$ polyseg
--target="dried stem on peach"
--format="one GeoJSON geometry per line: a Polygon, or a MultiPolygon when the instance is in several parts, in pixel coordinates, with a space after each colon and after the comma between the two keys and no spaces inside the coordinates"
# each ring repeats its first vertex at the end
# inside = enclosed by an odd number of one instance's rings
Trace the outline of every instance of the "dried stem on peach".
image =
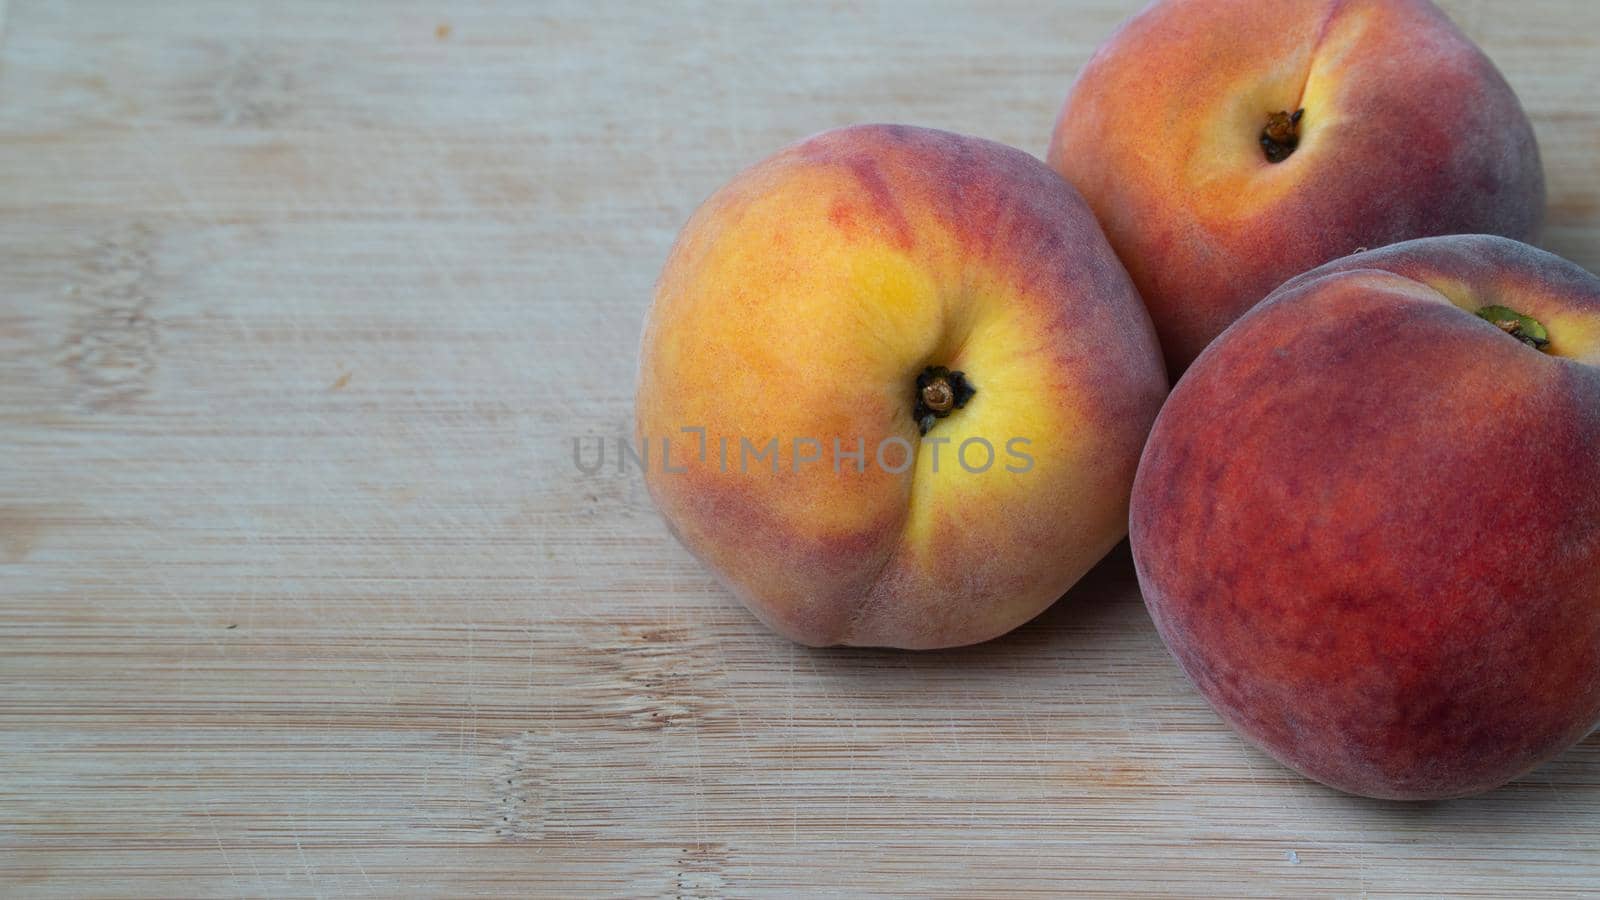
{"type": "Polygon", "coordinates": [[[938,419],[946,417],[954,410],[964,407],[976,391],[962,371],[951,371],[941,366],[930,366],[917,376],[914,400],[913,415],[921,434],[926,434],[938,419]]]}
{"type": "Polygon", "coordinates": [[[1306,111],[1302,108],[1294,112],[1282,111],[1269,114],[1268,119],[1259,139],[1264,154],[1270,163],[1278,163],[1287,159],[1297,148],[1300,140],[1299,125],[1306,111]]]}

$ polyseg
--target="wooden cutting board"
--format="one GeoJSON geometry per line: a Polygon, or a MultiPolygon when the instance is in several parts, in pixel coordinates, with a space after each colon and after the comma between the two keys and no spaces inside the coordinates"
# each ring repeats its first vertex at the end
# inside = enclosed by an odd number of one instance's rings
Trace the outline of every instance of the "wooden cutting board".
{"type": "MultiPolygon", "coordinates": [[[[793,889],[842,893],[1094,892],[1230,896],[1471,894],[1496,897],[1600,891],[1600,737],[1493,795],[1416,807],[1348,798],[1304,781],[1243,744],[1203,704],[1162,651],[1120,550],[1041,620],[988,646],[935,654],[803,649],[767,634],[668,537],[635,475],[578,475],[570,443],[627,430],[640,317],[674,232],[700,200],[741,167],[799,136],[844,123],[891,119],[971,132],[1042,153],[1057,104],[1090,49],[1136,6],[1131,0],[1035,3],[610,4],[590,2],[13,2],[3,9],[0,86],[0,894],[11,896],[782,895],[793,889]]],[[[1589,0],[1455,0],[1444,5],[1499,63],[1530,109],[1544,149],[1552,200],[1547,247],[1600,270],[1600,7],[1589,0]]]]}

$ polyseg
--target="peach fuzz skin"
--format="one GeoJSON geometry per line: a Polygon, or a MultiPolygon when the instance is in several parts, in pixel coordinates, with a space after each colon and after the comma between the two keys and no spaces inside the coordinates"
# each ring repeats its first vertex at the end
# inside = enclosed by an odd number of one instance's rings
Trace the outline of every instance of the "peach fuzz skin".
{"type": "MultiPolygon", "coordinates": [[[[648,489],[671,529],[756,615],[780,633],[802,643],[934,648],[975,643],[1006,633],[1045,609],[1126,534],[1127,499],[1139,451],[1168,387],[1152,327],[1136,293],[1085,204],[1067,183],[1036,158],[992,142],[927,129],[874,125],[833,130],[788,147],[740,175],[701,206],[682,231],[659,280],[644,332],[636,404],[636,433],[659,453],[663,437],[671,440],[670,472],[656,458],[646,468],[648,489]],[[913,415],[917,376],[931,365],[965,372],[977,394],[922,436],[913,415]],[[959,445],[980,436],[994,447],[994,464],[975,474],[957,463],[959,445]],[[741,438],[758,450],[776,437],[779,465],[741,458],[741,438]],[[865,464],[834,456],[835,440],[845,454],[864,447],[865,464]],[[1006,452],[1015,437],[1032,464],[1006,452]],[[719,448],[728,440],[726,472],[719,448]]],[[[985,454],[974,444],[966,458],[973,469],[983,468],[985,454]]]]}
{"type": "Polygon", "coordinates": [[[1546,195],[1539,153],[1529,121],[1514,94],[1489,59],[1428,0],[1188,0],[1152,3],[1100,48],[1078,77],[1055,125],[1047,161],[1078,188],[1098,216],[1149,308],[1174,379],[1211,339],[1284,280],[1355,251],[1432,235],[1485,232],[1528,242],[1538,236],[1546,195]],[[1259,142],[1270,114],[1304,109],[1296,148],[1281,162],[1269,162],[1259,142]]]}
{"type": "Polygon", "coordinates": [[[1212,343],[1174,389],[1143,454],[1131,506],[1131,543],[1141,588],[1162,638],[1203,696],[1239,732],[1294,770],[1346,792],[1381,798],[1432,799],[1468,795],[1501,785],[1580,740],[1600,721],[1600,280],[1551,254],[1493,236],[1455,236],[1418,240],[1348,257],[1292,280],[1212,343]],[[1507,306],[1542,323],[1550,334],[1547,355],[1471,313],[1490,304],[1507,306]]]}

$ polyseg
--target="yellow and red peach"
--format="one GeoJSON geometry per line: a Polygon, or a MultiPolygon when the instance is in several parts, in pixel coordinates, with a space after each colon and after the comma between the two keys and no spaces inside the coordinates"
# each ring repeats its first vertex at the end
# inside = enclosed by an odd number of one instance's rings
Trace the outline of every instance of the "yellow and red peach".
{"type": "Polygon", "coordinates": [[[828,132],[783,150],[743,173],[709,199],[684,228],[660,278],[643,337],[636,405],[637,438],[657,451],[645,475],[654,500],[677,537],[771,627],[800,642],[930,648],[979,642],[1012,630],[1051,604],[1125,534],[1128,494],[1140,448],[1168,387],[1152,328],[1131,283],[1086,206],[1069,185],[1039,160],[996,143],[932,130],[895,126],[862,126],[828,132]]]}
{"type": "Polygon", "coordinates": [[[1089,201],[1147,304],[1174,378],[1228,324],[1290,277],[1340,256],[1413,238],[1454,233],[1488,233],[1529,241],[1538,233],[1545,202],[1542,168],[1532,129],[1515,95],[1487,57],[1428,0],[1293,0],[1264,4],[1258,0],[1170,0],[1152,4],[1101,47],[1078,76],[1056,124],[1047,158],[1089,201]]]}
{"type": "Polygon", "coordinates": [[[1345,258],[1288,282],[1206,349],[1171,393],[1141,460],[1132,500],[1131,542],[1140,584],[1159,632],[1189,678],[1229,724],[1283,763],[1337,789],[1375,797],[1417,799],[1465,795],[1496,787],[1577,742],[1600,721],[1600,280],[1549,253],[1493,236],[1455,236],[1417,240],[1345,258]]]}

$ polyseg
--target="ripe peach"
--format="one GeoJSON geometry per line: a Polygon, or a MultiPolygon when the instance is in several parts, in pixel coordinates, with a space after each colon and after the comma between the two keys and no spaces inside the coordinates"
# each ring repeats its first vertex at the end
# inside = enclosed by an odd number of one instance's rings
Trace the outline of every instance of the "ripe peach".
{"type": "Polygon", "coordinates": [[[1550,254],[1496,236],[1453,236],[1415,240],[1345,258],[1292,280],[1226,331],[1193,363],[1159,416],[1135,481],[1130,536],[1140,585],[1161,636],[1198,689],[1233,727],[1286,765],[1336,788],[1373,797],[1415,799],[1466,795],[1498,786],[1583,738],[1600,720],[1600,280],[1550,254]]]}
{"type": "Polygon", "coordinates": [[[1194,0],[1155,3],[1123,26],[1089,61],[1071,90],[1054,129],[1047,160],[1082,191],[1146,301],[1174,378],[1228,324],[1290,277],[1348,253],[1424,236],[1482,232],[1531,241],[1541,224],[1545,199],[1542,169],[1533,131],[1517,99],[1491,61],[1428,0],[1194,0]]]}
{"type": "Polygon", "coordinates": [[[930,648],[980,642],[1017,627],[1049,605],[1126,534],[1127,499],[1138,454],[1167,387],[1153,330],[1131,283],[1081,198],[1043,163],[1015,149],[945,132],[898,126],[860,126],[825,133],[783,150],[742,174],[708,200],[684,228],[660,278],[644,332],[636,406],[637,437],[658,452],[645,471],[652,497],[678,538],[772,628],[800,642],[930,648]]]}

